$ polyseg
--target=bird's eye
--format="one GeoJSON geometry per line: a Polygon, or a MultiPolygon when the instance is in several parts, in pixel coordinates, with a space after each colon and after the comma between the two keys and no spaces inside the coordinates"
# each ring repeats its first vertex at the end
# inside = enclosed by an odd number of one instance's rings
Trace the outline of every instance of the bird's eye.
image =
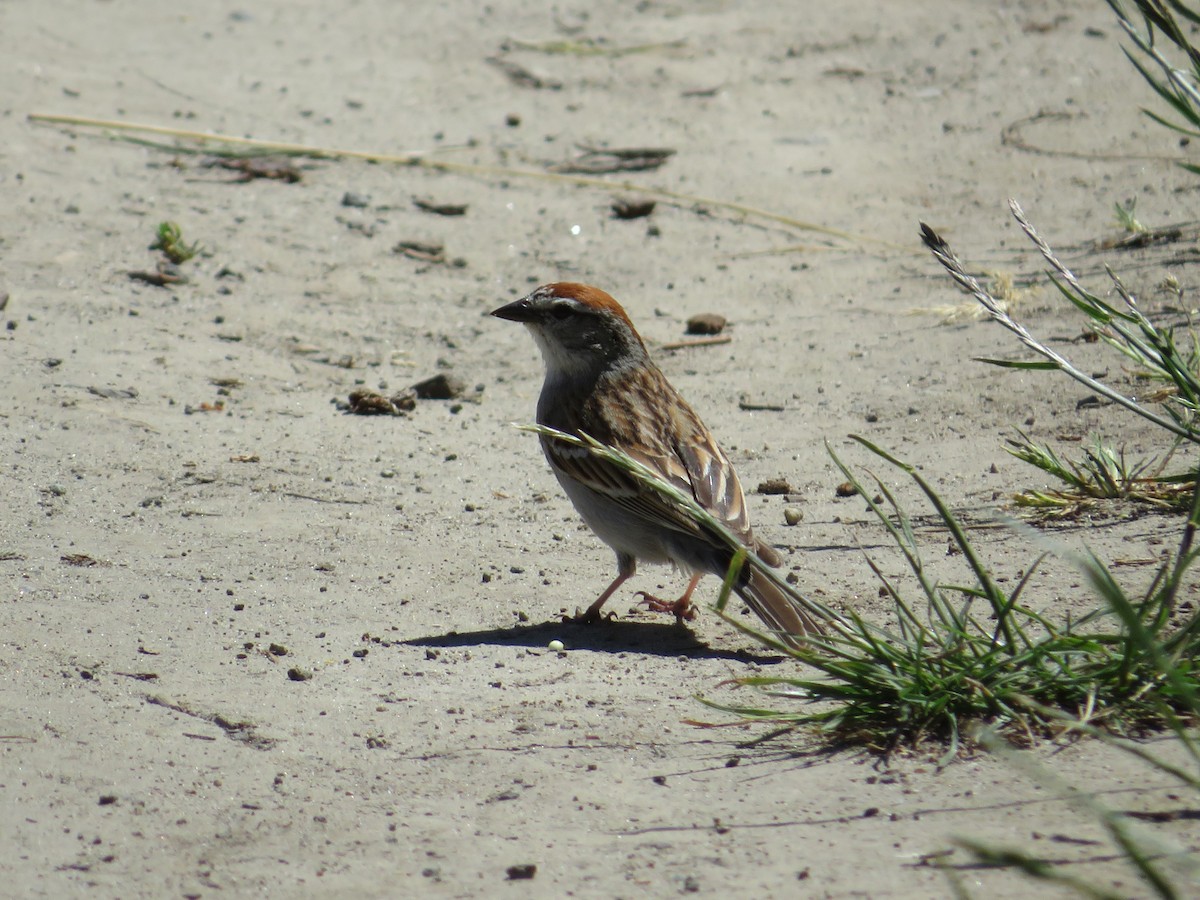
{"type": "Polygon", "coordinates": [[[555,319],[561,321],[565,320],[573,314],[573,310],[571,306],[565,303],[553,305],[550,311],[550,315],[555,319]]]}

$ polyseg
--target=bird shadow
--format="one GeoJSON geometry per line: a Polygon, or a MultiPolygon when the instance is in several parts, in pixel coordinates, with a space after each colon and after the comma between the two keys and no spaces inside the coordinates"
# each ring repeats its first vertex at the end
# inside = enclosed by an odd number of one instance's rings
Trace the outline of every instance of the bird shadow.
{"type": "Polygon", "coordinates": [[[616,619],[591,624],[553,621],[466,632],[451,632],[399,641],[395,643],[417,646],[446,648],[491,645],[546,649],[551,640],[561,640],[567,650],[587,650],[610,653],[637,653],[654,656],[722,659],[769,664],[785,661],[787,657],[761,650],[757,652],[748,648],[726,649],[714,648],[698,640],[688,628],[674,624],[623,622],[616,619]]]}

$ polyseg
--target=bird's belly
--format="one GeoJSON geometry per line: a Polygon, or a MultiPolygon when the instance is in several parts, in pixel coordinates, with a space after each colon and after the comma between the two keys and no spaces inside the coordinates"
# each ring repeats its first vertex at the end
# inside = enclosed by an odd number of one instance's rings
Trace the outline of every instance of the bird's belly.
{"type": "Polygon", "coordinates": [[[656,527],[644,518],[621,507],[587,487],[570,479],[559,477],[560,483],[585,523],[600,539],[618,553],[627,555],[648,563],[673,563],[689,570],[693,567],[662,544],[662,527],[656,527]]]}

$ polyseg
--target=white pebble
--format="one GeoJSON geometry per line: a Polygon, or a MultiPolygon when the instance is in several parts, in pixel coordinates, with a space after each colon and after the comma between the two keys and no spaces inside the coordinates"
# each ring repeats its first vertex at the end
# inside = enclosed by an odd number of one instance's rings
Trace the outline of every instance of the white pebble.
{"type": "Polygon", "coordinates": [[[548,647],[549,650],[555,652],[562,652],[565,648],[564,642],[556,639],[549,642],[548,647]]]}

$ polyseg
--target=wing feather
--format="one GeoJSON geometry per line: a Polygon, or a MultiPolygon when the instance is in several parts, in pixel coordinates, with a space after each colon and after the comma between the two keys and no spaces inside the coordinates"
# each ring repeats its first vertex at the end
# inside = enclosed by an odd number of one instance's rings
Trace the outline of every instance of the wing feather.
{"type": "MultiPolygon", "coordinates": [[[[542,437],[542,446],[552,467],[595,492],[603,494],[608,500],[636,517],[661,527],[667,527],[687,536],[704,537],[703,532],[694,521],[685,515],[661,495],[624,470],[578,447],[549,438],[542,437]]],[[[621,447],[625,452],[683,491],[690,492],[691,488],[682,465],[676,464],[677,471],[669,475],[657,459],[634,452],[629,448],[621,447]]]]}
{"type": "MultiPolygon", "coordinates": [[[[750,527],[743,491],[733,466],[698,416],[655,367],[641,378],[630,373],[571,405],[571,413],[558,422],[545,422],[570,433],[586,432],[601,442],[620,449],[670,484],[693,497],[697,503],[723,521],[741,540],[758,549],[750,527]],[[629,402],[617,409],[600,398],[615,395],[629,398],[629,402]]],[[[550,463],[561,473],[606,496],[626,510],[649,522],[691,535],[704,537],[702,530],[668,501],[628,473],[578,447],[544,437],[541,444],[550,463]]]]}

